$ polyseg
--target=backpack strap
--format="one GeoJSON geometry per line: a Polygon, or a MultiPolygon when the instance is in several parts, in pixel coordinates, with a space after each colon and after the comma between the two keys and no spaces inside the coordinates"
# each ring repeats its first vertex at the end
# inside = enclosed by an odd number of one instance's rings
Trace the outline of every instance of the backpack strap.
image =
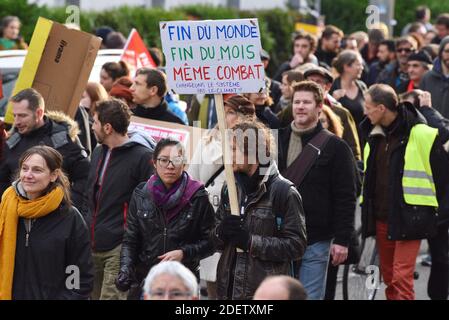
{"type": "Polygon", "coordinates": [[[286,205],[290,187],[296,187],[293,183],[285,179],[281,179],[277,184],[277,192],[273,192],[271,202],[272,200],[272,210],[275,216],[277,229],[278,232],[281,231],[284,221],[285,213],[286,209],[285,207],[286,205]]]}
{"type": "Polygon", "coordinates": [[[326,129],[323,129],[311,139],[307,145],[305,146],[300,154],[288,168],[282,173],[284,177],[293,182],[295,186],[299,187],[303,181],[303,180],[315,162],[319,157],[322,151],[325,147],[330,138],[333,134],[326,129]]]}
{"type": "Polygon", "coordinates": [[[223,164],[207,181],[204,186],[205,186],[206,189],[219,175],[223,172],[225,168],[223,164]]]}
{"type": "MultiPolygon", "coordinates": [[[[288,198],[290,188],[296,186],[292,182],[286,179],[282,178],[277,184],[277,188],[275,193],[272,193],[272,210],[275,215],[277,231],[279,233],[282,229],[284,225],[285,218],[285,214],[287,209],[286,206],[288,198]]],[[[299,261],[290,261],[290,276],[297,278],[299,277],[298,271],[299,271],[299,261]]]]}

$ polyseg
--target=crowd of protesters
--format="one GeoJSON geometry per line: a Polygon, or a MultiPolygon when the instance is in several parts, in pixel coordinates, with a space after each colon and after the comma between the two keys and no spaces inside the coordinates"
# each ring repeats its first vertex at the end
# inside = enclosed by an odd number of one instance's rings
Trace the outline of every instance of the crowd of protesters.
{"type": "MultiPolygon", "coordinates": [[[[125,62],[108,62],[101,68],[100,83],[87,83],[74,120],[62,113],[46,111],[44,99],[38,91],[27,88],[10,97],[15,123],[7,134],[3,129],[0,166],[0,299],[198,299],[203,295],[210,299],[334,299],[338,266],[357,262],[356,206],[361,205],[361,237],[376,236],[380,268],[388,300],[415,300],[413,277],[421,240],[428,239],[430,272],[428,294],[431,299],[447,299],[449,290],[449,14],[440,14],[432,26],[429,8],[421,6],[416,9],[416,21],[408,24],[399,38],[390,37],[387,26],[380,24],[366,33],[361,31],[346,35],[337,26],[327,25],[321,30],[320,38],[300,30],[291,37],[292,56],[278,66],[272,77],[266,76],[266,92],[224,95],[225,126],[236,134],[230,141],[239,215],[233,215],[223,161],[222,142],[213,95],[178,96],[168,92],[162,54],[158,48],[149,48],[158,68],[140,68],[132,75],[125,62]],[[129,129],[131,115],[181,125],[192,125],[197,121],[206,131],[190,160],[182,143],[169,137],[157,142],[140,132],[129,129]],[[76,267],[80,285],[71,287],[66,280],[68,267],[76,267]],[[200,291],[200,280],[207,285],[200,291]]],[[[9,15],[1,20],[0,50],[26,49],[27,45],[19,35],[20,20],[9,15]]],[[[105,48],[124,48],[125,37],[108,26],[95,29],[105,48]]],[[[270,60],[270,54],[262,49],[261,58],[266,69],[270,60]]]]}

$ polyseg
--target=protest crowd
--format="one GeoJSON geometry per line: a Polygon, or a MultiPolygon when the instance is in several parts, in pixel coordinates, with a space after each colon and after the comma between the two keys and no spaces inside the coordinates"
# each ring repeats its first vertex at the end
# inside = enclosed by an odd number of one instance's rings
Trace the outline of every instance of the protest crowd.
{"type": "MultiPolygon", "coordinates": [[[[428,7],[416,7],[417,20],[407,25],[399,38],[388,34],[387,26],[380,24],[371,30],[346,34],[336,26],[325,25],[318,36],[299,30],[292,35],[291,57],[263,79],[264,91],[223,94],[224,125],[232,134],[229,143],[235,188],[229,186],[223,158],[223,138],[216,107],[221,105],[214,94],[179,95],[168,84],[162,49],[148,48],[153,65],[132,70],[125,61],[104,63],[97,82],[87,83],[74,117],[47,109],[48,103],[37,89],[26,88],[9,97],[13,118],[12,127],[2,123],[0,154],[0,300],[68,299],[93,300],[215,299],[234,300],[334,300],[338,273],[344,265],[357,263],[361,253],[356,251],[362,239],[375,235],[386,299],[393,300],[415,300],[414,271],[422,240],[429,242],[426,262],[431,268],[426,291],[430,299],[447,300],[449,289],[449,13],[439,15],[431,25],[428,7]],[[184,143],[172,137],[157,139],[131,127],[132,117],[168,122],[174,127],[198,126],[205,130],[192,153],[184,143]],[[67,286],[68,267],[75,267],[79,286],[67,286]],[[235,190],[239,213],[233,214],[230,194],[235,190]],[[360,205],[361,217],[355,215],[360,205]]],[[[10,16],[1,19],[0,50],[24,49],[28,47],[20,35],[20,19],[10,16]]],[[[93,32],[102,39],[102,48],[125,48],[126,37],[104,25],[93,32]]],[[[244,53],[259,56],[265,70],[270,62],[270,53],[263,50],[244,53]]],[[[236,77],[250,76],[239,67],[236,77]]]]}

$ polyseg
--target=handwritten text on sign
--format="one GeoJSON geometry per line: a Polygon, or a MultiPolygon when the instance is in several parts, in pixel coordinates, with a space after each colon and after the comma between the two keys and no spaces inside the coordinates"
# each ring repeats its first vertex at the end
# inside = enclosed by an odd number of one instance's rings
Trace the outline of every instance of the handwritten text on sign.
{"type": "Polygon", "coordinates": [[[160,22],[161,40],[166,62],[166,71],[170,89],[180,94],[209,94],[232,93],[243,93],[258,92],[265,89],[264,70],[260,57],[261,46],[260,41],[260,34],[257,19],[240,19],[236,20],[184,21],[160,22]]]}

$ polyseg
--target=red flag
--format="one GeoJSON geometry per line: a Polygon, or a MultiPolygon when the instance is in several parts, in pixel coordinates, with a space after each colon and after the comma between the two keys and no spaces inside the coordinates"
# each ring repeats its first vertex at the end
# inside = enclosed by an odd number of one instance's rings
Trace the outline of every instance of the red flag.
{"type": "Polygon", "coordinates": [[[128,38],[124,48],[124,51],[121,57],[121,60],[126,62],[132,69],[136,70],[142,67],[156,67],[156,66],[143,41],[136,29],[133,28],[128,38]]]}
{"type": "Polygon", "coordinates": [[[3,98],[3,88],[2,79],[2,75],[0,72],[0,99],[3,98]]]}

